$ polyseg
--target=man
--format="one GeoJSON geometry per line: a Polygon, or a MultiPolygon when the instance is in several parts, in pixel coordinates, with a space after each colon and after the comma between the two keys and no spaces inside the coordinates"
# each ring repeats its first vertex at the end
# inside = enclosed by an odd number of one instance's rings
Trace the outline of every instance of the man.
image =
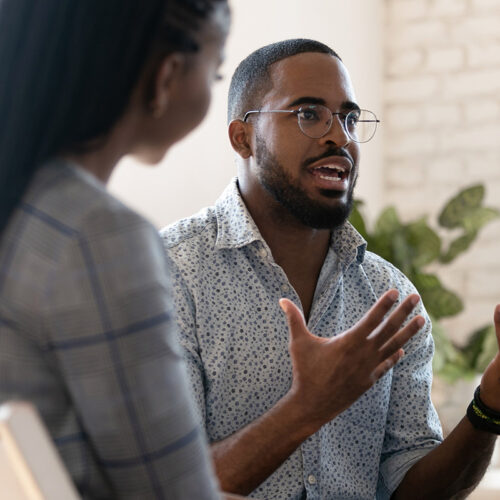
{"type": "MultiPolygon", "coordinates": [[[[365,249],[365,242],[347,222],[359,166],[359,143],[371,139],[377,123],[374,114],[359,109],[347,71],[335,51],[318,42],[298,39],[276,43],[257,50],[242,62],[233,76],[229,94],[229,137],[237,155],[238,175],[214,206],[163,231],[165,246],[174,271],[175,293],[181,337],[200,414],[208,435],[218,476],[223,489],[268,499],[387,498],[450,498],[458,492],[469,492],[479,480],[489,460],[495,437],[495,410],[500,410],[498,356],[488,369],[481,384],[482,414],[488,423],[488,432],[474,428],[466,417],[444,442],[439,421],[430,400],[432,343],[430,322],[411,284],[397,269],[365,249]],[[384,323],[383,316],[400,295],[400,304],[384,323]],[[398,330],[414,307],[418,313],[398,330]],[[290,329],[289,345],[286,319],[290,329]]],[[[481,416],[470,416],[475,426],[485,429],[481,416]]],[[[500,336],[500,310],[496,311],[495,323],[500,336]]]]}

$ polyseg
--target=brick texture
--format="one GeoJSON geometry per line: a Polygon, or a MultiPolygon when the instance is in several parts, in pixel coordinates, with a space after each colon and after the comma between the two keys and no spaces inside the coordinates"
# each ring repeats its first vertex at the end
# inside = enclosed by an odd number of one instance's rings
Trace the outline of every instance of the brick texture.
{"type": "MultiPolygon", "coordinates": [[[[428,213],[430,222],[435,221],[443,204],[461,188],[480,182],[487,186],[487,204],[500,208],[500,0],[386,0],[384,107],[383,111],[385,184],[384,189],[386,203],[396,205],[402,220],[411,220],[428,213]]],[[[500,221],[491,224],[483,231],[471,250],[450,265],[440,267],[437,272],[448,286],[461,295],[465,302],[465,312],[445,322],[450,333],[460,343],[476,328],[491,322],[494,305],[500,301],[500,221]]]]}

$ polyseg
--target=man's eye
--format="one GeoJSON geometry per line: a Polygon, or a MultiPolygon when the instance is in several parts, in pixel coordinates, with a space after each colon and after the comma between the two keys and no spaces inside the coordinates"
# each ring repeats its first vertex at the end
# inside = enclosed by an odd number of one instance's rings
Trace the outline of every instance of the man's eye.
{"type": "Polygon", "coordinates": [[[355,113],[351,113],[346,117],[347,125],[350,128],[355,128],[358,124],[359,119],[359,115],[355,113]]]}
{"type": "Polygon", "coordinates": [[[316,121],[319,119],[317,111],[313,109],[309,108],[307,109],[303,109],[299,110],[299,118],[300,118],[305,121],[316,121]]]}

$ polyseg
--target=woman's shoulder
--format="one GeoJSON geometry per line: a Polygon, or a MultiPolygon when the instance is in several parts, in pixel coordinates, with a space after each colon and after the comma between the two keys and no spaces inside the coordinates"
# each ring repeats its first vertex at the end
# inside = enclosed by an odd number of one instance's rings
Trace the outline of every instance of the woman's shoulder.
{"type": "Polygon", "coordinates": [[[0,271],[3,263],[11,262],[13,258],[19,269],[36,267],[38,275],[41,281],[64,264],[69,265],[78,265],[83,251],[95,252],[111,262],[117,254],[126,254],[129,259],[144,259],[149,253],[158,262],[157,253],[163,257],[161,241],[155,227],[144,218],[107,192],[104,185],[88,173],[70,165],[52,163],[39,169],[33,179],[20,204],[13,214],[0,243],[0,271]]]}
{"type": "Polygon", "coordinates": [[[90,173],[77,166],[64,161],[58,160],[45,165],[36,174],[22,201],[20,208],[25,214],[38,219],[42,222],[69,235],[99,234],[119,230],[125,231],[129,228],[142,226],[156,234],[155,228],[143,217],[109,193],[104,185],[90,173]]]}

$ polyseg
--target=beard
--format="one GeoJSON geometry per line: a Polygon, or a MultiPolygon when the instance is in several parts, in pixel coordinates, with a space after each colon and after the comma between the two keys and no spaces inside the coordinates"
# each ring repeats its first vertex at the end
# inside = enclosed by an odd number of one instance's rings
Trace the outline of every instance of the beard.
{"type": "MultiPolygon", "coordinates": [[[[310,198],[298,182],[293,180],[278,161],[267,148],[263,139],[256,136],[256,160],[260,167],[259,178],[262,185],[272,196],[278,202],[293,216],[305,226],[315,229],[334,229],[344,224],[351,212],[353,205],[353,193],[355,181],[349,186],[346,201],[337,203],[334,207],[310,198]]],[[[337,198],[344,194],[337,191],[320,189],[321,195],[330,198],[337,198]]],[[[328,152],[324,157],[336,154],[335,152],[328,152]]],[[[355,174],[353,168],[351,175],[355,174]]]]}

